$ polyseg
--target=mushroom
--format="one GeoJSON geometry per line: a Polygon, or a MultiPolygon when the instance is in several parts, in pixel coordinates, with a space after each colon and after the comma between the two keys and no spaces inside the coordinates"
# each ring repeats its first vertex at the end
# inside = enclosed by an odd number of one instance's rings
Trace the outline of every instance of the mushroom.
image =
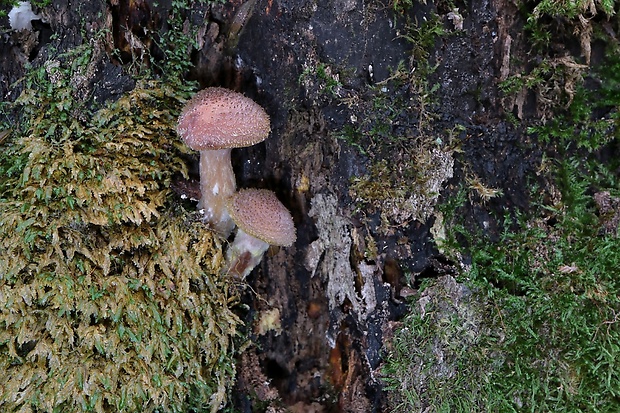
{"type": "Polygon", "coordinates": [[[265,189],[245,189],[237,192],[229,198],[227,204],[229,213],[238,228],[234,239],[227,252],[227,258],[224,273],[240,278],[245,278],[260,261],[270,245],[290,247],[296,240],[296,232],[292,216],[285,206],[281,203],[273,192],[265,189]]]}
{"type": "Polygon", "coordinates": [[[227,237],[235,226],[225,208],[226,199],[236,191],[236,182],[231,162],[231,149],[254,145],[266,139],[270,132],[270,123],[269,116],[260,105],[239,93],[223,88],[211,87],[198,92],[184,107],[177,122],[177,132],[189,148],[200,151],[200,177],[201,197],[197,207],[204,211],[204,221],[210,223],[214,229],[227,237]]]}

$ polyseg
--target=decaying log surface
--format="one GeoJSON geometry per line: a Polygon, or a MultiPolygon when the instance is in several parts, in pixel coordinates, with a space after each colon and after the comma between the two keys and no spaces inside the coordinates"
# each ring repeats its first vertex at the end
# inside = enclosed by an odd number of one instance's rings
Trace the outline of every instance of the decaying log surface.
{"type": "MultiPolygon", "coordinates": [[[[272,250],[248,279],[243,300],[249,310],[242,312],[253,344],[240,355],[235,405],[248,413],[257,400],[273,411],[313,412],[361,412],[384,411],[386,404],[378,374],[385,335],[390,333],[392,323],[405,312],[404,272],[417,277],[443,275],[451,271],[432,240],[438,232],[435,206],[439,192],[449,187],[453,176],[465,173],[452,152],[428,153],[435,168],[428,197],[404,200],[410,209],[394,211],[392,226],[386,230],[377,211],[360,211],[351,193],[351,180],[367,173],[370,166],[367,156],[337,136],[337,132],[361,119],[368,87],[387,80],[400,62],[411,58],[411,45],[401,37],[402,21],[383,2],[354,0],[257,0],[251,9],[242,9],[247,3],[237,0],[221,5],[201,5],[206,19],[200,22],[193,69],[187,76],[204,87],[218,85],[242,92],[264,106],[272,118],[272,135],[266,142],[233,153],[239,187],[261,187],[273,190],[294,215],[299,239],[292,248],[272,250]],[[342,75],[335,97],[322,94],[323,87],[303,77],[322,65],[342,75]]],[[[438,136],[458,121],[472,138],[464,141],[461,148],[472,162],[473,174],[506,191],[508,201],[521,206],[526,198],[523,178],[538,154],[523,155],[516,144],[517,136],[501,119],[504,103],[493,85],[506,76],[511,56],[521,53],[522,42],[514,30],[514,7],[511,2],[475,0],[466,4],[463,32],[436,43],[429,58],[438,66],[432,80],[439,85],[439,110],[430,127],[438,136]]],[[[166,28],[167,1],[125,0],[82,2],[58,0],[42,11],[43,22],[35,23],[35,32],[3,32],[0,54],[0,90],[5,100],[13,100],[19,91],[10,86],[23,76],[26,64],[40,65],[53,58],[52,47],[66,50],[102,33],[105,39],[88,77],[79,86],[97,102],[116,98],[135,84],[122,70],[122,65],[138,64],[147,53],[161,53],[151,34],[166,28]]],[[[526,116],[533,110],[523,97],[512,102],[518,116],[526,116]]],[[[495,224],[483,210],[472,210],[470,220],[495,224]]],[[[437,11],[448,28],[453,26],[445,10],[437,11]]]]}

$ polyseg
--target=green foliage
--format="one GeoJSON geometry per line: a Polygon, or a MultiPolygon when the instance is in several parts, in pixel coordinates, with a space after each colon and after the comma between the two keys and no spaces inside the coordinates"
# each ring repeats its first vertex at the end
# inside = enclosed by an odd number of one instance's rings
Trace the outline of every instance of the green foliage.
{"type": "Polygon", "coordinates": [[[490,378],[494,367],[489,358],[494,357],[491,340],[496,339],[483,323],[490,311],[484,304],[476,303],[477,297],[465,287],[457,285],[454,279],[448,276],[427,287],[421,295],[420,307],[406,317],[401,328],[396,332],[381,373],[389,396],[391,411],[396,413],[423,412],[482,412],[505,411],[497,408],[498,404],[497,395],[493,393],[490,378]]]}
{"type": "Polygon", "coordinates": [[[412,19],[408,17],[402,37],[410,43],[412,47],[412,65],[417,68],[425,70],[425,74],[429,74],[432,72],[428,66],[428,59],[431,51],[434,47],[437,40],[447,34],[439,15],[433,12],[424,17],[421,23],[416,19],[412,19]]]}
{"type": "MultiPolygon", "coordinates": [[[[33,5],[37,7],[44,7],[50,4],[52,0],[30,0],[29,2],[33,5]]],[[[14,6],[18,5],[19,1],[17,0],[0,0],[0,5],[1,7],[10,6],[14,6]]]]}
{"type": "Polygon", "coordinates": [[[125,63],[123,70],[136,78],[145,78],[160,77],[168,81],[174,81],[185,76],[192,66],[191,53],[199,47],[196,39],[200,37],[198,24],[208,18],[206,14],[208,9],[206,5],[220,2],[220,0],[174,0],[170,4],[166,17],[166,23],[162,29],[155,31],[148,27],[143,27],[144,36],[149,40],[143,43],[139,41],[134,44],[130,42],[127,46],[127,50],[112,50],[112,55],[119,61],[125,63]],[[132,57],[123,59],[123,52],[129,53],[132,57]]]}
{"type": "Polygon", "coordinates": [[[147,412],[216,411],[224,400],[234,374],[230,343],[239,320],[229,309],[226,283],[217,277],[221,259],[221,247],[218,240],[171,201],[169,186],[172,177],[188,173],[182,157],[189,150],[177,139],[174,128],[179,110],[191,91],[177,81],[140,80],[133,91],[97,110],[82,95],[81,82],[91,65],[91,50],[85,46],[60,57],[33,71],[24,82],[24,91],[16,102],[24,122],[0,143],[0,290],[0,368],[4,374],[0,389],[0,410],[7,412],[147,412]]]}
{"type": "Polygon", "coordinates": [[[516,93],[522,90],[524,87],[531,90],[541,86],[550,81],[554,81],[558,78],[552,78],[552,76],[557,75],[555,72],[555,68],[550,66],[548,62],[542,62],[540,65],[535,67],[531,72],[526,75],[522,74],[511,76],[499,84],[499,88],[503,93],[508,94],[516,93]]]}
{"type": "MultiPolygon", "coordinates": [[[[401,61],[391,75],[366,91],[363,102],[344,101],[349,107],[357,106],[358,110],[353,120],[356,124],[347,125],[335,136],[356,148],[369,159],[370,163],[367,173],[352,179],[350,194],[362,209],[372,212],[380,210],[383,230],[392,225],[402,225],[413,219],[424,220],[432,213],[442,182],[451,177],[453,162],[450,145],[441,138],[445,131],[438,131],[434,126],[437,104],[434,94],[440,86],[429,83],[429,77],[436,68],[429,62],[430,52],[439,37],[446,35],[438,15],[431,10],[421,23],[407,15],[404,27],[398,36],[407,41],[411,48],[411,57],[406,61],[401,61]]],[[[394,2],[393,6],[396,12],[402,12],[411,5],[406,2],[394,2]]]]}
{"type": "Polygon", "coordinates": [[[174,79],[182,76],[190,69],[192,65],[190,57],[193,50],[197,49],[197,30],[194,26],[184,27],[185,18],[187,13],[194,13],[192,5],[195,1],[190,0],[172,1],[172,7],[167,22],[171,29],[152,37],[156,38],[161,36],[160,43],[160,49],[165,56],[163,61],[159,61],[149,54],[151,66],[158,69],[167,79],[174,79]]]}
{"type": "Polygon", "coordinates": [[[326,94],[333,96],[337,96],[337,89],[343,86],[342,85],[337,76],[332,75],[327,66],[323,64],[319,64],[316,69],[316,75],[324,84],[324,89],[326,94]]]}
{"type": "MultiPolygon", "coordinates": [[[[612,0],[583,0],[575,1],[553,0],[544,0],[537,2],[523,2],[517,3],[524,21],[525,40],[530,48],[525,56],[518,54],[510,55],[510,51],[506,50],[510,58],[511,70],[518,72],[503,80],[499,86],[506,95],[514,95],[506,101],[512,106],[518,101],[522,102],[526,92],[533,92],[536,97],[536,105],[537,117],[543,121],[554,118],[560,109],[565,109],[571,105],[578,94],[583,95],[584,80],[589,76],[590,66],[597,58],[595,52],[602,44],[607,46],[605,57],[617,54],[617,40],[613,32],[609,30],[609,22],[616,13],[617,4],[612,0]],[[580,52],[574,52],[577,45],[580,52]]],[[[598,126],[599,130],[595,132],[599,137],[605,125],[601,122],[598,126]]],[[[586,82],[588,88],[592,87],[592,83],[586,82]]],[[[523,103],[519,103],[519,112],[523,103]]],[[[513,107],[508,107],[509,112],[513,107]]]]}
{"type": "Polygon", "coordinates": [[[319,62],[315,67],[306,67],[299,77],[299,83],[303,85],[307,91],[316,91],[319,95],[331,99],[338,98],[343,86],[338,73],[335,73],[331,66],[324,63],[319,62]]]}
{"type": "Polygon", "coordinates": [[[529,39],[535,48],[542,50],[549,48],[553,43],[557,43],[558,37],[565,36],[574,36],[581,44],[583,52],[588,56],[592,32],[592,24],[589,19],[598,14],[602,14],[607,20],[615,14],[616,2],[612,0],[579,0],[575,1],[557,0],[543,0],[535,3],[532,11],[525,14],[526,21],[525,28],[529,39]]]}
{"type": "Polygon", "coordinates": [[[399,14],[403,14],[405,13],[412,8],[414,4],[413,0],[392,0],[391,2],[391,6],[394,11],[399,14]]]}
{"type": "MultiPolygon", "coordinates": [[[[455,288],[442,290],[442,279],[430,282],[417,298],[416,307],[397,332],[384,371],[393,405],[397,411],[460,412],[482,411],[583,412],[620,412],[620,324],[620,281],[617,276],[620,265],[620,239],[617,225],[619,188],[617,151],[618,129],[618,54],[613,50],[606,56],[604,64],[590,74],[589,88],[578,87],[568,107],[553,106],[555,116],[546,124],[531,129],[547,147],[551,166],[539,169],[538,174],[547,173],[548,188],[531,188],[532,199],[538,200],[526,212],[506,211],[498,241],[492,241],[483,229],[473,230],[461,217],[468,198],[465,188],[442,207],[448,235],[441,247],[450,258],[464,264],[459,288],[468,288],[473,294],[454,294],[455,288]],[[615,206],[610,213],[598,209],[595,195],[608,191],[615,206]]],[[[544,85],[544,81],[537,83],[535,78],[516,77],[504,82],[505,91],[517,90],[525,84],[544,85]]]]}
{"type": "Polygon", "coordinates": [[[413,218],[422,221],[426,220],[431,213],[443,181],[451,176],[453,164],[450,152],[436,145],[412,141],[410,146],[389,162],[383,159],[377,161],[370,166],[367,174],[352,179],[350,190],[351,195],[357,203],[364,206],[364,210],[372,212],[381,210],[383,223],[404,224],[413,218]]]}
{"type": "Polygon", "coordinates": [[[498,246],[485,243],[484,238],[472,243],[472,267],[468,276],[481,283],[500,308],[496,321],[505,325],[504,363],[495,375],[498,391],[507,393],[506,404],[513,408],[534,411],[617,411],[620,406],[617,397],[620,391],[616,358],[620,349],[617,344],[620,338],[620,330],[617,324],[617,314],[620,309],[620,285],[616,276],[620,263],[620,257],[617,253],[620,243],[618,236],[603,235],[590,198],[586,192],[588,185],[576,168],[576,161],[561,165],[560,182],[563,193],[562,203],[552,209],[558,222],[552,227],[539,220],[529,221],[519,233],[505,232],[498,246]]]}
{"type": "Polygon", "coordinates": [[[451,177],[453,164],[451,143],[452,132],[438,131],[433,127],[436,104],[433,97],[437,87],[430,87],[426,78],[418,78],[402,61],[390,77],[366,91],[365,101],[356,101],[357,110],[354,124],[347,125],[335,136],[356,148],[369,159],[370,164],[365,174],[351,178],[350,194],[361,210],[372,212],[381,211],[382,229],[386,230],[387,226],[404,224],[413,219],[424,220],[432,213],[442,182],[451,177]],[[440,136],[447,135],[445,140],[440,136]]]}
{"type": "Polygon", "coordinates": [[[611,141],[620,137],[620,130],[619,126],[620,118],[620,57],[617,53],[608,55],[608,60],[604,66],[591,74],[592,80],[602,86],[596,89],[587,89],[583,86],[579,88],[568,109],[543,125],[534,126],[529,129],[530,133],[535,133],[543,143],[558,142],[564,147],[575,146],[591,151],[597,150],[611,141]]]}
{"type": "MultiPolygon", "coordinates": [[[[587,160],[575,157],[560,163],[557,172],[557,184],[562,194],[561,202],[551,205],[539,205],[533,218],[519,216],[519,231],[505,229],[498,242],[491,242],[483,233],[472,233],[459,224],[450,227],[451,240],[443,248],[456,247],[455,238],[465,239],[472,265],[463,273],[462,284],[446,289],[443,278],[432,282],[418,296],[417,306],[396,333],[383,373],[396,411],[461,412],[488,411],[614,412],[620,410],[620,370],[618,366],[620,331],[618,316],[620,309],[620,281],[616,275],[620,264],[620,239],[617,233],[606,232],[590,195],[591,173],[587,160]]],[[[455,211],[464,202],[461,191],[457,200],[445,210],[445,217],[459,221],[455,211]]],[[[514,227],[512,219],[506,218],[505,228],[514,227]]]]}
{"type": "Polygon", "coordinates": [[[536,4],[533,12],[528,20],[530,21],[538,19],[545,15],[557,18],[575,19],[582,15],[589,14],[594,15],[598,12],[603,12],[608,18],[616,13],[614,9],[615,3],[613,0],[579,0],[575,1],[557,0],[542,0],[536,4]]]}

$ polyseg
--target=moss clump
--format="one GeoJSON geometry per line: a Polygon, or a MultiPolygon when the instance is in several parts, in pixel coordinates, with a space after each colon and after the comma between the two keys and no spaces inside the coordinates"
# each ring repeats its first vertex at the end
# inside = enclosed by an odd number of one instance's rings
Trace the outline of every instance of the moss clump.
{"type": "MultiPolygon", "coordinates": [[[[481,231],[473,232],[465,228],[460,204],[467,202],[462,194],[443,210],[448,222],[447,239],[442,246],[453,257],[468,256],[469,265],[463,265],[459,283],[449,276],[425,280],[415,297],[412,313],[404,318],[388,348],[387,359],[382,371],[392,411],[465,412],[614,412],[620,410],[618,377],[620,290],[616,269],[620,267],[620,239],[617,232],[619,199],[615,187],[592,195],[591,177],[596,175],[583,158],[562,161],[556,174],[561,197],[555,205],[534,204],[531,218],[519,213],[515,232],[508,227],[514,223],[508,214],[498,241],[493,241],[481,231]],[[599,199],[616,209],[603,214],[599,199]],[[467,250],[458,246],[457,239],[466,240],[467,250]]],[[[532,188],[532,198],[549,199],[541,188],[532,188]]]]}
{"type": "Polygon", "coordinates": [[[452,177],[454,161],[449,151],[436,146],[428,148],[414,147],[405,151],[405,156],[395,158],[391,164],[384,160],[380,160],[369,168],[369,174],[354,178],[351,187],[351,194],[357,202],[362,204],[370,211],[380,210],[382,214],[382,219],[384,223],[390,222],[402,225],[413,219],[425,221],[432,213],[444,181],[452,177]]]}
{"type": "Polygon", "coordinates": [[[478,412],[511,411],[497,408],[497,396],[492,391],[489,379],[497,363],[501,362],[500,353],[492,351],[490,345],[494,343],[493,329],[498,329],[486,321],[489,317],[490,307],[472,290],[456,281],[452,276],[447,275],[434,280],[420,294],[412,312],[407,315],[387,346],[386,362],[382,367],[381,375],[386,387],[389,406],[391,412],[478,412]]]}
{"type": "Polygon", "coordinates": [[[366,93],[372,98],[365,102],[361,102],[356,106],[360,114],[356,125],[345,127],[338,138],[358,148],[368,159],[370,164],[365,173],[352,178],[350,193],[359,209],[373,213],[381,211],[382,231],[388,231],[389,227],[405,225],[412,220],[424,221],[432,214],[443,183],[452,176],[454,163],[452,143],[453,135],[463,131],[457,127],[447,133],[432,125],[433,115],[430,110],[433,106],[431,97],[432,91],[425,80],[411,78],[401,64],[391,77],[366,93]],[[442,138],[445,134],[446,143],[442,138]]]}
{"type": "Polygon", "coordinates": [[[583,86],[578,87],[571,105],[564,110],[560,111],[550,120],[543,124],[532,126],[527,130],[531,133],[536,134],[543,143],[559,143],[561,147],[570,148],[577,148],[591,152],[599,150],[620,137],[620,98],[618,92],[620,85],[620,54],[609,47],[607,59],[602,66],[592,69],[588,74],[588,80],[592,83],[601,85],[595,89],[589,89],[583,86]]]}
{"type": "Polygon", "coordinates": [[[229,353],[238,320],[228,307],[227,287],[217,277],[222,252],[218,241],[200,225],[187,219],[185,212],[170,199],[169,183],[173,175],[186,175],[186,167],[181,157],[186,150],[174,133],[175,119],[189,90],[155,81],[140,81],[132,92],[96,111],[73,92],[81,69],[70,66],[77,55],[84,56],[89,50],[77,49],[29,75],[17,104],[23,116],[24,126],[0,142],[0,249],[0,369],[4,372],[0,390],[0,411],[40,412],[79,411],[112,412],[168,412],[218,410],[235,371],[229,353]]]}
{"type": "MultiPolygon", "coordinates": [[[[536,172],[545,178],[545,186],[532,185],[527,211],[505,209],[500,231],[495,232],[483,224],[475,231],[465,217],[470,214],[466,189],[441,207],[447,225],[441,246],[452,259],[462,263],[460,283],[446,289],[445,277],[424,281],[413,313],[404,319],[389,351],[384,373],[394,411],[465,412],[478,411],[611,412],[620,411],[618,369],[619,343],[620,283],[616,274],[620,264],[618,228],[620,213],[618,170],[618,54],[609,52],[602,65],[588,71],[591,88],[578,87],[569,107],[557,109],[554,117],[544,125],[532,129],[550,159],[536,172]]],[[[469,184],[471,190],[481,191],[472,180],[469,184]]]]}
{"type": "MultiPolygon", "coordinates": [[[[336,137],[355,147],[368,159],[366,172],[351,179],[350,195],[354,200],[359,211],[381,214],[380,233],[389,234],[394,227],[406,226],[413,220],[426,221],[433,213],[441,188],[445,181],[452,177],[454,163],[452,141],[453,136],[442,127],[437,126],[438,103],[435,94],[439,86],[432,83],[431,76],[437,67],[430,54],[437,40],[447,35],[435,8],[431,7],[420,20],[407,17],[402,28],[397,30],[398,37],[406,40],[410,48],[410,57],[393,68],[391,75],[365,90],[363,96],[343,98],[342,102],[355,111],[351,118],[351,124],[345,125],[336,137]]],[[[413,4],[408,1],[396,1],[391,5],[397,15],[407,13],[413,4]]],[[[453,132],[463,132],[456,125],[453,132]]]]}

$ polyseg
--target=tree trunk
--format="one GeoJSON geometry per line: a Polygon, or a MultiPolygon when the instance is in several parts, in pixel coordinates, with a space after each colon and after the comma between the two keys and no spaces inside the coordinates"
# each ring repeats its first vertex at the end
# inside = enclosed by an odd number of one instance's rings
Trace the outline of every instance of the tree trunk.
{"type": "MultiPolygon", "coordinates": [[[[186,21],[198,27],[197,46],[188,80],[197,80],[201,87],[222,86],[242,92],[262,105],[271,116],[272,132],[267,142],[232,152],[238,187],[259,187],[273,190],[294,215],[298,238],[293,248],[272,249],[248,278],[242,298],[248,309],[241,311],[252,344],[240,354],[234,404],[243,411],[252,412],[261,401],[275,411],[330,411],[357,412],[388,411],[380,375],[385,337],[391,335],[392,323],[406,312],[406,297],[422,278],[456,273],[456,265],[441,254],[434,240],[441,235],[442,221],[436,207],[439,195],[455,193],[459,182],[479,183],[482,198],[472,205],[466,218],[472,225],[484,224],[493,235],[497,224],[490,211],[527,207],[528,193],[525,177],[539,165],[541,154],[530,146],[522,130],[507,122],[507,112],[520,120],[540,115],[541,108],[531,94],[523,93],[507,101],[497,85],[523,67],[516,67],[527,52],[515,4],[504,0],[457,2],[458,11],[443,2],[413,5],[405,10],[394,10],[394,2],[350,0],[248,0],[195,6],[206,12],[204,21],[186,21]],[[501,202],[491,195],[484,199],[484,189],[503,191],[501,202]]],[[[159,56],[158,32],[167,30],[168,1],[124,0],[77,2],[58,0],[38,11],[44,19],[34,23],[34,32],[4,32],[0,58],[0,89],[5,100],[14,100],[20,90],[11,86],[24,74],[26,64],[40,66],[54,57],[55,50],[68,50],[96,35],[105,37],[105,49],[98,50],[98,66],[80,86],[98,102],[116,99],[135,84],[123,67],[148,63],[148,56],[159,56]]]]}

